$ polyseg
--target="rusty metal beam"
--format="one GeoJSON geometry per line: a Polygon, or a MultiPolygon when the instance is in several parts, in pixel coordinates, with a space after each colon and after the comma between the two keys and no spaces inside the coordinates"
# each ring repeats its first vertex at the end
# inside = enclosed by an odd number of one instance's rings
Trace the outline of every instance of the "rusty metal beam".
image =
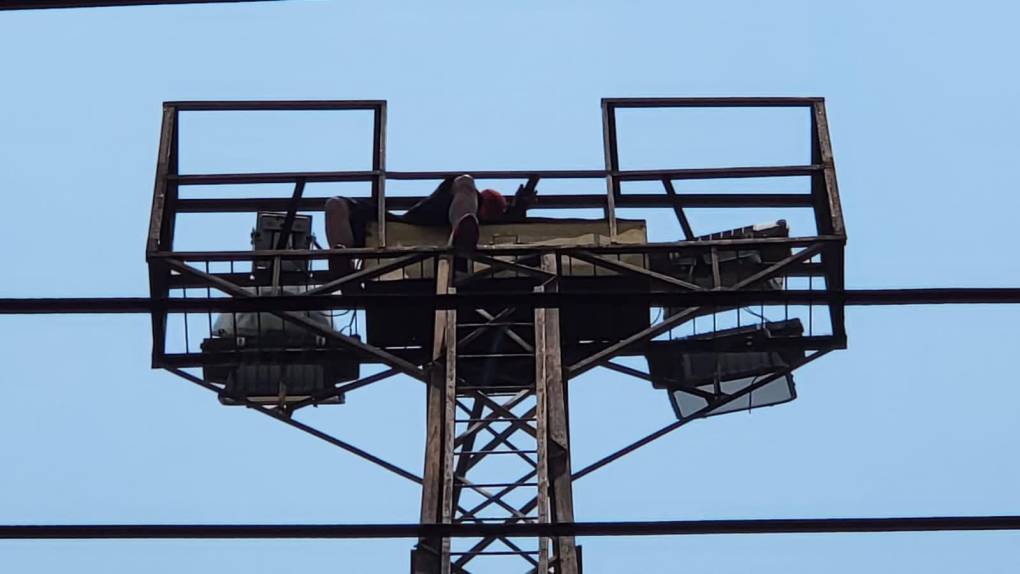
{"type": "MultiPolygon", "coordinates": [[[[724,249],[758,249],[777,246],[802,247],[819,243],[841,245],[845,243],[845,237],[821,235],[823,236],[728,239],[608,245],[537,246],[515,244],[479,246],[475,253],[497,256],[510,255],[535,255],[541,253],[558,253],[567,254],[580,250],[601,254],[617,254],[682,253],[686,254],[707,253],[713,247],[724,249]]],[[[258,250],[162,251],[146,254],[149,261],[169,259],[177,259],[185,261],[250,261],[254,258],[321,259],[342,255],[374,259],[393,258],[411,254],[454,254],[454,249],[443,246],[395,247],[383,249],[370,247],[360,248],[303,250],[258,250]]]]}
{"type": "MultiPolygon", "coordinates": [[[[804,193],[735,193],[693,193],[678,195],[679,200],[688,208],[807,208],[813,205],[811,195],[804,193]]],[[[176,213],[254,213],[260,211],[285,211],[290,204],[290,199],[279,197],[247,198],[190,198],[178,200],[176,213]]],[[[542,196],[541,209],[567,209],[604,208],[607,204],[607,196],[603,194],[551,194],[542,196]]],[[[617,208],[672,208],[676,203],[665,194],[622,194],[614,200],[617,208]]],[[[425,199],[425,196],[400,196],[384,198],[386,210],[405,210],[425,199]]],[[[327,197],[309,197],[299,200],[298,206],[301,211],[323,211],[327,197]]],[[[284,178],[282,183],[290,183],[292,178],[284,178]]]]}
{"type": "MultiPolygon", "coordinates": [[[[422,484],[422,478],[396,465],[382,459],[366,451],[304,423],[296,420],[283,412],[272,409],[245,399],[235,399],[251,409],[282,422],[292,427],[307,433],[363,459],[373,463],[395,474],[418,484],[422,484]]],[[[221,389],[197,376],[182,370],[170,368],[166,370],[194,384],[212,392],[219,394],[221,389]]]]}
{"type": "Polygon", "coordinates": [[[756,381],[752,384],[731,395],[725,395],[710,401],[706,406],[690,415],[672,423],[588,465],[574,473],[572,477],[575,481],[637,450],[693,421],[709,415],[712,411],[739,399],[761,388],[775,380],[827,354],[832,349],[822,349],[794,362],[782,369],[756,381]]]}
{"type": "Polygon", "coordinates": [[[616,108],[636,108],[731,107],[810,107],[817,102],[824,102],[824,98],[818,97],[695,97],[663,98],[649,97],[647,98],[603,98],[603,104],[616,108]]]}

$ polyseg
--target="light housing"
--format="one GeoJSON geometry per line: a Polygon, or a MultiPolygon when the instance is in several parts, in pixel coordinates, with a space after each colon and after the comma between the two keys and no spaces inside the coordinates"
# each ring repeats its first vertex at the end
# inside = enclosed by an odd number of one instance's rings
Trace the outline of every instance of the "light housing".
{"type": "MultiPolygon", "coordinates": [[[[651,343],[646,355],[654,387],[667,389],[672,407],[678,418],[683,419],[695,415],[710,405],[710,400],[721,400],[739,393],[763,378],[785,370],[791,364],[804,356],[804,350],[793,345],[776,350],[760,350],[767,340],[772,348],[779,339],[793,339],[803,334],[803,326],[798,318],[784,321],[768,322],[669,341],[655,341],[651,343]],[[692,340],[710,341],[718,350],[687,352],[677,349],[692,340]]],[[[748,393],[707,412],[703,416],[709,416],[781,404],[797,398],[793,376],[787,373],[748,393]]]]}

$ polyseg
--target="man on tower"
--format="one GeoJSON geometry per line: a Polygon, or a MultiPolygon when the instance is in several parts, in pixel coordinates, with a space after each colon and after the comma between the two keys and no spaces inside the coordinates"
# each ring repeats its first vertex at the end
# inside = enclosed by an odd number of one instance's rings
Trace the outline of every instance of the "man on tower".
{"type": "MultiPolygon", "coordinates": [[[[522,219],[528,207],[534,200],[534,186],[521,186],[510,203],[499,191],[488,189],[478,191],[472,176],[466,174],[444,180],[429,197],[422,200],[401,215],[387,213],[387,219],[416,225],[435,226],[449,225],[451,229],[449,244],[461,250],[471,250],[478,244],[480,223],[522,219]]],[[[327,240],[331,249],[365,246],[367,224],[377,218],[376,205],[368,199],[341,197],[334,197],[327,200],[325,208],[325,223],[327,240]]],[[[352,270],[350,258],[330,260],[330,269],[346,273],[352,270]]]]}

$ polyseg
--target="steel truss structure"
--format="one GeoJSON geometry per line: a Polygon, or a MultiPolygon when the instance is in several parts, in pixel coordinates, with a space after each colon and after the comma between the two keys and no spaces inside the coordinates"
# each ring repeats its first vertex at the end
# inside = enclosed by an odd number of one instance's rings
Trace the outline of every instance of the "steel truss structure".
{"type": "MultiPolygon", "coordinates": [[[[560,360],[559,318],[557,309],[535,308],[522,322],[513,320],[517,314],[513,306],[491,311],[476,309],[458,319],[458,309],[436,311],[433,371],[428,393],[428,422],[421,522],[445,524],[525,523],[548,524],[573,521],[568,434],[566,420],[566,393],[560,360]],[[498,388],[483,386],[477,362],[495,365],[525,365],[524,372],[498,388]],[[515,470],[496,460],[497,476],[512,476],[510,481],[483,482],[471,476],[492,459],[505,459],[518,463],[515,470]],[[470,491],[482,500],[466,509],[463,505],[465,491],[470,491]],[[493,330],[500,341],[473,345],[493,330]],[[528,491],[524,504],[511,498],[528,491]]],[[[485,536],[469,546],[453,548],[449,537],[421,538],[412,558],[412,572],[467,572],[466,567],[490,557],[518,556],[535,572],[578,572],[578,552],[572,536],[559,536],[551,540],[541,536],[531,549],[505,536],[485,536]]],[[[512,264],[535,280],[537,292],[558,289],[555,257],[550,254],[538,258],[536,266],[512,264]]],[[[454,292],[451,258],[439,260],[437,292],[454,292]]],[[[479,279],[478,275],[460,280],[462,286],[479,279]]],[[[499,261],[482,256],[487,263],[499,261]]]]}
{"type": "MultiPolygon", "coordinates": [[[[559,309],[531,303],[524,297],[509,299],[515,306],[529,308],[534,318],[530,325],[506,320],[515,313],[513,308],[469,307],[470,320],[458,322],[458,308],[436,310],[433,360],[423,362],[415,352],[380,349],[314,324],[294,311],[268,310],[286,320],[341,343],[350,343],[348,350],[369,361],[385,363],[388,369],[299,402],[274,408],[247,402],[247,406],[301,429],[423,486],[422,523],[451,524],[503,520],[508,524],[531,521],[543,524],[573,521],[571,483],[690,422],[742,398],[844,343],[829,335],[764,342],[759,349],[777,349],[797,344],[812,353],[736,393],[713,395],[703,409],[571,473],[565,381],[600,365],[619,372],[651,381],[652,375],[613,361],[620,356],[639,353],[654,337],[669,330],[669,319],[612,344],[594,350],[590,345],[573,345],[566,354],[559,342],[559,309]],[[345,442],[294,420],[294,411],[398,374],[406,374],[429,384],[427,456],[423,478],[345,442]],[[458,376],[458,362],[490,358],[462,350],[488,330],[497,330],[519,347],[518,356],[531,355],[535,367],[533,381],[518,380],[516,386],[497,389],[473,388],[468,380],[458,376]],[[504,482],[475,482],[467,473],[491,457],[513,457],[525,462],[524,472],[504,482]],[[459,503],[465,490],[483,498],[469,509],[459,503]],[[504,499],[532,489],[533,497],[515,506],[504,499]],[[479,436],[487,437],[483,446],[475,446],[479,436]],[[487,508],[502,514],[480,514],[487,508]]],[[[506,537],[488,535],[466,550],[451,549],[449,540],[422,539],[414,557],[421,572],[442,571],[444,563],[458,572],[476,557],[521,556],[538,568],[556,567],[561,572],[577,571],[577,552],[570,537],[553,540],[557,553],[547,554],[548,542],[541,538],[536,548],[526,548],[506,537]],[[500,550],[486,550],[495,542],[505,545],[500,550]]],[[[437,269],[436,294],[455,296],[457,287],[465,288],[500,266],[532,277],[536,296],[569,284],[571,277],[562,275],[572,259],[585,260],[606,271],[621,272],[620,262],[584,250],[556,253],[538,251],[533,264],[501,262],[485,252],[462,254],[457,258],[492,265],[485,271],[453,280],[452,255],[429,254],[437,269]]],[[[247,298],[245,289],[172,257],[161,260],[177,272],[173,280],[183,285],[215,288],[232,297],[247,298]]],[[[164,354],[160,366],[215,393],[222,389],[183,369],[231,360],[211,353],[164,354]]],[[[812,242],[787,258],[752,276],[745,284],[767,280],[816,255],[823,247],[812,242]]],[[[369,280],[404,266],[420,264],[424,256],[398,257],[398,262],[327,283],[330,289],[341,287],[347,280],[369,280]]],[[[691,350],[730,351],[736,343],[695,339],[673,342],[691,350]]],[[[264,356],[269,360],[287,360],[279,351],[264,356]]],[[[645,278],[646,271],[627,268],[626,273],[645,278]]],[[[344,295],[333,298],[333,303],[344,305],[344,295]]],[[[507,302],[506,296],[486,300],[507,302]]],[[[666,278],[656,280],[674,286],[666,278]]],[[[322,291],[309,291],[310,298],[322,291]]]]}
{"type": "Polygon", "coordinates": [[[517,181],[537,192],[543,209],[599,208],[605,215],[610,243],[488,246],[463,254],[444,247],[404,247],[388,244],[386,210],[406,209],[422,198],[385,195],[388,182],[441,180],[463,172],[398,172],[385,169],[386,103],[380,101],[174,102],[165,104],[146,257],[149,265],[151,297],[144,299],[0,300],[0,313],[145,312],[152,314],[152,364],[223,397],[224,385],[206,378],[204,369],[236,363],[237,353],[190,349],[187,314],[212,312],[270,315],[323,341],[317,348],[258,348],[247,352],[262,362],[343,359],[383,365],[381,370],[297,400],[268,404],[234,396],[233,401],[312,435],[423,487],[419,525],[132,525],[0,526],[0,538],[413,537],[419,541],[412,553],[412,573],[468,572],[490,558],[513,558],[528,572],[580,573],[582,560],[574,536],[775,532],[871,532],[1019,528],[1017,516],[625,523],[575,523],[572,483],[696,419],[711,415],[830,352],[847,347],[844,306],[857,304],[1020,303],[1020,289],[846,291],[843,284],[843,250],[846,240],[823,99],[817,98],[603,99],[604,170],[465,171],[478,178],[517,181]],[[735,392],[692,390],[705,404],[648,436],[575,470],[570,457],[568,382],[596,368],[660,384],[655,374],[626,362],[665,342],[678,353],[776,352],[794,350],[799,356],[735,392]],[[190,111],[359,110],[373,113],[372,166],[366,171],[188,174],[179,172],[179,116],[190,111]],[[620,108],[799,107],[811,116],[811,161],[806,165],[693,169],[623,170],[620,163],[616,113],[620,108]],[[298,212],[323,211],[326,198],[305,196],[307,183],[365,182],[378,209],[377,247],[349,249],[276,249],[252,251],[182,251],[173,247],[178,214],[284,212],[286,236],[298,212]],[[296,412],[400,374],[422,381],[428,391],[425,468],[420,476],[296,419],[296,412]],[[791,237],[697,237],[692,229],[691,208],[804,208],[812,211],[816,233],[791,237]],[[713,320],[719,312],[731,312],[740,328],[742,307],[757,306],[764,325],[766,305],[789,316],[791,306],[802,306],[807,332],[780,338],[712,338],[696,333],[673,337],[681,327],[713,320]],[[307,311],[328,309],[363,313],[366,319],[392,309],[415,318],[429,333],[407,345],[367,338],[309,320],[307,311]],[[684,239],[661,243],[619,243],[618,207],[672,210],[684,239]],[[808,177],[809,193],[685,193],[674,186],[678,180],[808,177]],[[294,185],[291,197],[181,197],[186,186],[281,183],[294,185]],[[604,184],[604,193],[568,194],[541,193],[540,182],[553,179],[604,184]],[[710,271],[705,281],[679,275],[660,262],[702,260],[710,271]],[[611,316],[613,306],[639,311],[611,317],[612,328],[577,334],[585,316],[611,316]],[[767,251],[775,256],[755,259],[735,277],[726,277],[723,258],[767,251]],[[321,264],[335,257],[356,257],[362,268],[347,274],[332,273],[321,264]],[[183,318],[184,350],[168,343],[174,317],[183,318]],[[635,181],[658,182],[662,193],[631,193],[624,184],[635,181]],[[255,273],[256,261],[271,262],[272,274],[255,273]],[[625,322],[657,309],[661,319],[625,322]],[[281,271],[288,262],[301,262],[303,273],[281,271]],[[805,279],[808,289],[791,287],[794,281],[805,279]],[[491,464],[498,477],[480,473],[491,464]]]}
{"type": "MultiPolygon", "coordinates": [[[[539,194],[542,209],[598,208],[604,211],[612,237],[617,233],[616,207],[664,208],[674,210],[684,230],[686,241],[637,245],[599,245],[550,248],[563,264],[564,255],[619,273],[639,275],[656,286],[639,290],[638,296],[667,298],[676,292],[700,296],[710,308],[717,292],[721,300],[734,292],[755,291],[764,280],[777,277],[816,277],[824,286],[815,300],[820,302],[844,289],[842,262],[845,234],[823,100],[819,98],[627,98],[602,101],[606,170],[469,171],[478,179],[526,180],[529,187],[537,188],[543,179],[604,180],[608,191],[602,194],[539,194]],[[812,161],[810,165],[626,171],[620,169],[615,112],[622,108],[661,108],[665,107],[801,107],[810,111],[812,161]],[[703,208],[797,207],[813,209],[818,235],[804,237],[695,240],[684,209],[703,208]],[[787,259],[763,266],[737,284],[704,288],[621,260],[621,255],[638,255],[645,264],[650,257],[710,256],[717,272],[719,251],[750,251],[769,247],[790,248],[787,259]],[[811,193],[677,193],[673,181],[810,176],[811,193]],[[623,193],[620,184],[631,181],[661,181],[662,194],[623,193]]],[[[392,248],[386,243],[386,209],[407,209],[423,197],[385,197],[387,180],[441,180],[461,172],[397,172],[385,170],[385,101],[279,101],[271,102],[173,102],[165,104],[154,197],[147,248],[152,300],[171,300],[171,289],[213,287],[235,297],[251,297],[241,289],[254,283],[243,273],[208,273],[202,269],[213,262],[249,262],[254,258],[324,260],[342,253],[374,260],[380,264],[344,278],[329,277],[327,272],[313,271],[311,280],[316,286],[301,296],[327,294],[414,264],[434,264],[444,250],[435,248],[392,248]],[[179,174],[178,124],[181,112],[242,110],[359,110],[373,113],[372,170],[364,171],[208,174],[179,174]],[[187,213],[282,211],[292,218],[297,211],[322,211],[326,198],[303,197],[305,184],[314,182],[371,182],[372,200],[378,208],[379,248],[336,250],[298,250],[177,252],[173,247],[177,215],[187,213]],[[290,182],[294,187],[292,198],[180,198],[183,187],[290,182]]],[[[662,333],[698,314],[694,310],[671,317],[653,329],[576,365],[575,375],[662,333]]],[[[834,297],[825,304],[832,326],[829,338],[819,342],[817,348],[845,347],[844,304],[834,297]]],[[[153,323],[153,366],[160,367],[181,359],[165,353],[165,315],[156,313],[153,323]]],[[[380,358],[419,379],[422,373],[356,341],[335,337],[338,343],[370,358],[380,358]]],[[[538,250],[523,246],[480,248],[479,255],[535,259],[538,250]]],[[[352,309],[387,299],[385,294],[347,296],[352,309]]],[[[527,298],[529,293],[508,293],[500,296],[527,298]]],[[[619,288],[605,296],[628,295],[619,288]]],[[[285,276],[277,281],[281,285],[291,284],[285,276]]],[[[778,294],[761,294],[762,302],[778,294]]],[[[588,288],[584,296],[599,295],[588,288]]],[[[422,295],[403,292],[400,297],[422,295]]]]}
{"type": "MultiPolygon", "coordinates": [[[[683,98],[679,99],[605,99],[602,103],[605,169],[594,170],[467,171],[477,178],[517,181],[537,194],[543,209],[599,208],[604,214],[610,242],[559,246],[515,245],[482,247],[467,254],[442,248],[390,246],[387,240],[387,210],[406,209],[423,198],[386,195],[387,182],[412,180],[439,181],[462,172],[398,172],[385,169],[386,103],[382,101],[177,102],[165,103],[147,251],[153,305],[185,300],[212,306],[257,302],[271,315],[328,342],[319,349],[259,349],[259,360],[282,362],[315,356],[345,356],[356,363],[381,363],[385,370],[296,401],[272,406],[240,402],[305,431],[422,485],[421,524],[573,524],[572,482],[695,419],[746,397],[803,365],[845,345],[843,250],[846,240],[823,99],[817,98],[683,98]],[[734,308],[734,297],[764,308],[778,295],[787,318],[796,293],[787,282],[807,277],[807,334],[759,341],[689,337],[668,341],[676,351],[724,352],[797,350],[802,356],[735,392],[693,390],[705,406],[620,450],[573,472],[570,458],[567,382],[597,367],[656,383],[656,375],[619,362],[619,358],[643,354],[681,327],[734,308]],[[179,118],[183,112],[243,110],[357,110],[373,114],[372,163],[368,171],[190,174],[179,173],[179,118]],[[810,115],[811,162],[806,165],[696,169],[622,170],[620,164],[616,114],[620,108],[799,107],[810,115]],[[286,213],[283,236],[287,236],[298,212],[323,211],[327,197],[305,197],[306,185],[319,182],[365,182],[377,211],[377,246],[357,249],[291,249],[183,252],[173,248],[178,214],[276,211],[286,213]],[[421,477],[293,419],[296,411],[398,374],[407,375],[428,385],[425,470],[421,477]],[[724,209],[757,207],[804,208],[812,211],[816,234],[793,237],[695,237],[687,210],[707,207],[724,209]],[[368,340],[319,324],[286,305],[364,311],[368,320],[395,299],[420,303],[427,315],[413,315],[430,333],[408,345],[374,341],[371,326],[368,340]],[[683,232],[682,240],[664,243],[619,244],[618,207],[658,208],[673,211],[683,232]],[[676,180],[808,177],[809,193],[682,193],[675,188],[676,180]],[[183,187],[284,183],[293,185],[292,197],[181,197],[183,187]],[[552,179],[602,183],[605,193],[559,194],[541,192],[541,182],[552,179]],[[701,282],[672,273],[662,261],[705,261],[711,274],[701,282]],[[723,258],[767,251],[776,256],[755,259],[736,277],[725,277],[723,258]],[[360,258],[362,269],[340,276],[315,265],[340,256],[360,258]],[[591,314],[609,319],[583,337],[570,329],[591,314]],[[630,193],[623,184],[636,181],[659,182],[662,193],[630,193]],[[246,267],[254,261],[271,261],[276,273],[260,277],[246,267]],[[662,319],[648,323],[651,301],[661,299],[662,319]],[[828,325],[816,334],[811,323],[818,306],[828,325]],[[487,465],[499,469],[497,479],[473,478],[487,465]],[[304,273],[279,272],[289,260],[301,262],[304,273]],[[501,384],[491,385],[492,370],[512,372],[501,384]],[[272,287],[275,297],[259,296],[262,287],[272,287]],[[629,315],[613,314],[616,306],[627,307],[629,315]],[[408,284],[415,289],[381,289],[408,284]],[[417,281],[389,281],[396,275],[417,281]]],[[[513,557],[532,572],[579,573],[581,555],[571,535],[541,536],[524,541],[493,533],[459,547],[447,536],[422,536],[412,556],[413,573],[466,572],[491,557],[513,557]]],[[[170,307],[152,310],[153,364],[221,395],[223,387],[187,370],[237,362],[236,353],[167,349],[170,307]]]]}

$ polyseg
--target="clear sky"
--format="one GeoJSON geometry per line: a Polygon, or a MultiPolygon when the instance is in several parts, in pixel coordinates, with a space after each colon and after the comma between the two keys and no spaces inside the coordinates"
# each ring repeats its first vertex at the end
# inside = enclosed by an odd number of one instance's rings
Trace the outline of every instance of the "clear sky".
{"type": "MultiPolygon", "coordinates": [[[[1015,286],[1020,283],[1016,227],[1020,79],[1015,74],[1020,8],[1009,2],[581,2],[494,4],[442,3],[292,2],[0,13],[0,190],[7,215],[0,226],[4,252],[0,296],[145,296],[148,288],[143,248],[151,196],[162,101],[175,99],[376,98],[388,100],[390,169],[600,168],[603,162],[598,99],[608,96],[825,96],[827,101],[848,233],[847,282],[850,287],[1015,286]]],[[[1020,514],[1016,350],[1017,307],[904,307],[849,310],[850,347],[797,372],[799,399],[788,405],[697,422],[575,484],[578,520],[1020,514]]],[[[221,407],[211,395],[166,373],[149,370],[149,322],[146,316],[0,317],[0,387],[6,400],[0,424],[0,523],[409,522],[417,520],[417,486],[255,413],[221,407]]],[[[1020,533],[930,534],[583,539],[587,573],[648,572],[1016,572],[1020,533]]],[[[406,572],[412,540],[389,541],[0,541],[0,571],[37,573],[406,572]]],[[[352,394],[346,406],[318,408],[308,419],[411,470],[421,468],[423,389],[408,379],[395,379],[352,394]]],[[[664,395],[636,381],[596,372],[572,383],[575,467],[672,420],[664,395]]],[[[724,145],[716,132],[679,133],[637,118],[631,129],[635,161],[671,168],[729,156],[786,123],[760,117],[724,145]]],[[[332,157],[312,140],[291,140],[284,122],[238,144],[210,144],[216,134],[242,134],[235,124],[196,140],[195,171],[203,171],[202,148],[240,162],[262,143],[277,151],[245,169],[279,169],[350,157],[343,142],[332,157]]],[[[799,152],[795,145],[777,145],[749,163],[799,152]]]]}

